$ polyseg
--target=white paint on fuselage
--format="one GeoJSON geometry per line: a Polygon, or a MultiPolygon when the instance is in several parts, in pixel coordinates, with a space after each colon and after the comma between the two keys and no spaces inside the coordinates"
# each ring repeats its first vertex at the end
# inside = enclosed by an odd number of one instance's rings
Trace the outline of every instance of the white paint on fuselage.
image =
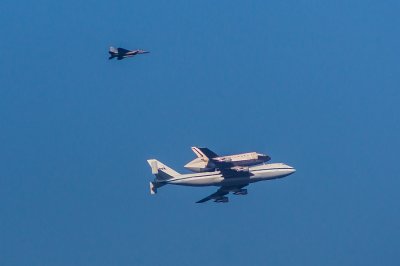
{"type": "Polygon", "coordinates": [[[266,180],[280,178],[287,176],[295,172],[295,169],[292,167],[282,163],[275,163],[271,164],[265,164],[252,167],[249,168],[250,176],[248,174],[246,175],[234,177],[224,178],[220,171],[199,173],[193,174],[183,174],[163,182],[170,184],[186,186],[219,186],[242,185],[256,182],[266,180]]]}
{"type": "Polygon", "coordinates": [[[186,164],[187,165],[183,166],[191,171],[200,173],[201,172],[208,172],[216,168],[216,162],[228,164],[232,166],[252,166],[264,163],[271,158],[266,155],[254,152],[250,152],[252,153],[247,153],[217,157],[210,159],[206,157],[200,157],[193,160],[186,164]]]}

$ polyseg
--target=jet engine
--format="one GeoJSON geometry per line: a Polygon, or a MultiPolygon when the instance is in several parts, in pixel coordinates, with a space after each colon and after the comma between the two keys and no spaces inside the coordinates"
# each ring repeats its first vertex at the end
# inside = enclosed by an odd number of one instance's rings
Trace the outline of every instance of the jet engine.
{"type": "Polygon", "coordinates": [[[242,167],[238,166],[237,167],[233,167],[231,168],[239,172],[249,172],[249,167],[242,167]]]}
{"type": "Polygon", "coordinates": [[[247,195],[248,193],[247,189],[240,189],[232,192],[234,193],[232,194],[237,195],[247,195]]]}
{"type": "Polygon", "coordinates": [[[221,196],[223,197],[216,198],[214,201],[214,202],[221,203],[225,203],[229,202],[229,198],[225,196],[221,196]]]}

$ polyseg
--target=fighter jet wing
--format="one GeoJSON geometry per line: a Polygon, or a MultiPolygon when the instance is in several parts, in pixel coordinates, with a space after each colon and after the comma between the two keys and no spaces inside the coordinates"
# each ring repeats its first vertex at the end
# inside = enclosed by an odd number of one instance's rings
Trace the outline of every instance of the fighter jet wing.
{"type": "Polygon", "coordinates": [[[119,54],[125,54],[129,52],[131,51],[123,48],[117,48],[119,54]]]}
{"type": "MultiPolygon", "coordinates": [[[[221,200],[223,199],[225,195],[229,194],[229,192],[239,190],[248,185],[246,183],[245,185],[235,186],[223,186],[220,188],[214,193],[196,202],[197,203],[203,203],[212,199],[217,200],[221,200]]],[[[224,198],[227,200],[222,202],[228,202],[228,198],[226,197],[224,198]]]]}

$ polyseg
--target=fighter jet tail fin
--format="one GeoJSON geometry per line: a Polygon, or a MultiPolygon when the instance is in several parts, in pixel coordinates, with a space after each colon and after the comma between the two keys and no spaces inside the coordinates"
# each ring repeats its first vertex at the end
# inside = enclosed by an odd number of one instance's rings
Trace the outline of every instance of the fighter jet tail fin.
{"type": "Polygon", "coordinates": [[[108,59],[110,60],[116,57],[117,57],[118,51],[117,49],[112,46],[109,48],[109,52],[110,56],[108,59]]]}
{"type": "Polygon", "coordinates": [[[149,159],[151,160],[147,160],[147,161],[151,168],[153,174],[156,176],[156,180],[159,181],[163,181],[171,179],[175,177],[178,177],[180,174],[171,168],[160,162],[154,159],[149,159]]]}
{"type": "Polygon", "coordinates": [[[111,54],[112,52],[113,54],[118,53],[118,51],[115,47],[111,46],[109,49],[109,53],[111,54]]]}

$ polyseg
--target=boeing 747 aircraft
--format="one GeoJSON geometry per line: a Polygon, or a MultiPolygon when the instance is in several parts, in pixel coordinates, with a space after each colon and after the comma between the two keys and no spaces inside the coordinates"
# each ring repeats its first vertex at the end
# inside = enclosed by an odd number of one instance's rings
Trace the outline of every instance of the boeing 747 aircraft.
{"type": "Polygon", "coordinates": [[[150,159],[148,162],[151,168],[155,178],[150,184],[150,194],[156,194],[158,188],[168,184],[172,185],[191,186],[216,186],[220,188],[214,193],[196,202],[201,203],[211,200],[215,202],[229,202],[227,195],[231,192],[235,195],[247,195],[247,189],[243,188],[250,184],[260,181],[270,180],[285,177],[295,172],[294,168],[288,165],[281,163],[264,164],[248,167],[244,169],[226,168],[222,168],[214,171],[190,174],[181,174],[162,163],[154,159],[150,159]]]}

